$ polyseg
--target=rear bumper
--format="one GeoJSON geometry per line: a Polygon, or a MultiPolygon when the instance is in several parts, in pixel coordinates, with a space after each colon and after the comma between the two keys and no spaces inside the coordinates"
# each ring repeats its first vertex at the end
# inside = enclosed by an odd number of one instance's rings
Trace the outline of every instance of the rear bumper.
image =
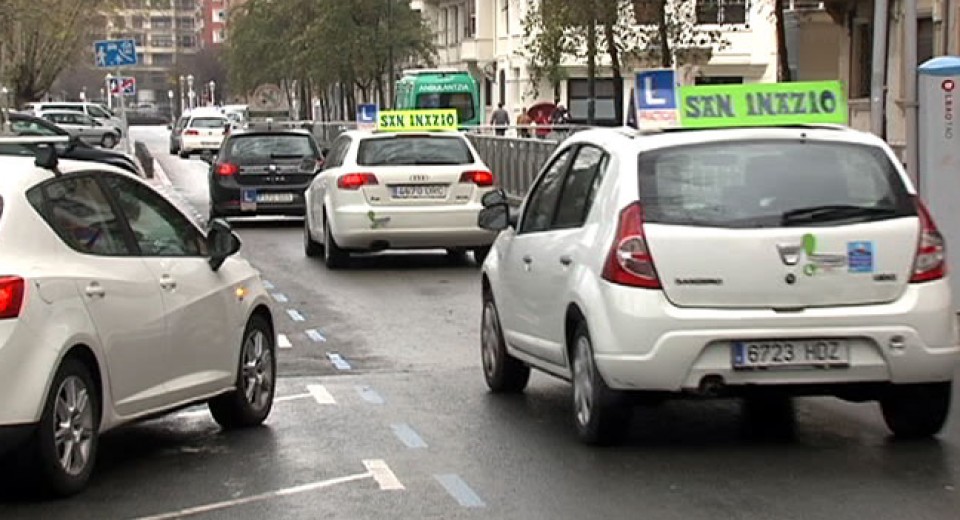
{"type": "Polygon", "coordinates": [[[218,151],[222,143],[222,138],[198,138],[181,136],[180,147],[180,151],[185,153],[200,152],[205,150],[218,151]]]}
{"type": "Polygon", "coordinates": [[[27,442],[32,437],[38,426],[37,424],[19,424],[15,425],[0,425],[0,457],[7,455],[27,442]]]}
{"type": "Polygon", "coordinates": [[[938,281],[925,284],[911,285],[900,299],[890,304],[853,307],[811,309],[788,314],[767,310],[727,310],[678,308],[669,303],[659,291],[639,290],[608,284],[601,287],[603,306],[588,316],[595,345],[597,367],[609,386],[619,389],[677,391],[698,389],[707,377],[718,378],[726,385],[823,385],[853,383],[888,383],[901,384],[952,381],[960,360],[957,324],[947,281],[938,281]],[[792,339],[798,338],[847,338],[851,345],[849,366],[844,368],[787,370],[783,369],[739,370],[733,368],[732,345],[734,341],[792,339]]]}
{"type": "Polygon", "coordinates": [[[230,217],[265,215],[292,216],[303,216],[305,212],[305,200],[303,192],[307,186],[252,186],[243,188],[230,186],[226,187],[215,183],[210,189],[210,197],[212,208],[217,214],[230,217]],[[254,207],[244,207],[241,203],[244,189],[255,189],[258,194],[293,194],[293,200],[289,203],[264,203],[258,202],[254,207]]]}
{"type": "Polygon", "coordinates": [[[408,207],[359,205],[336,208],[332,216],[331,230],[339,246],[348,249],[374,249],[391,248],[395,249],[442,248],[465,248],[490,246],[497,235],[477,226],[477,217],[481,206],[473,204],[466,204],[461,207],[441,206],[412,206],[408,207]]]}

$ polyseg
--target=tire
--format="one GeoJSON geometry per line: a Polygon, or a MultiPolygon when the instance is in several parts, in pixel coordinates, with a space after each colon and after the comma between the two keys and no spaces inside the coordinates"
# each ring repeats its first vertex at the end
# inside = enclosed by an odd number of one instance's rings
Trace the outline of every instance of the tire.
{"type": "Polygon", "coordinates": [[[882,413],[887,426],[896,437],[904,439],[912,439],[927,438],[940,432],[949,414],[952,390],[952,382],[927,384],[898,385],[889,390],[880,400],[882,413]]]}
{"type": "Polygon", "coordinates": [[[349,263],[350,258],[348,252],[340,248],[336,242],[331,232],[328,219],[324,217],[324,242],[323,246],[325,265],[330,269],[337,269],[346,267],[349,263]]]}
{"type": "Polygon", "coordinates": [[[512,356],[507,352],[499,318],[495,303],[491,297],[484,297],[481,330],[481,357],[483,373],[488,388],[494,393],[523,393],[528,383],[530,375],[530,368],[525,364],[512,356]]]}
{"type": "Polygon", "coordinates": [[[105,134],[101,140],[101,146],[108,149],[111,149],[115,147],[118,141],[117,135],[109,134],[105,134]]]}
{"type": "Polygon", "coordinates": [[[592,445],[608,445],[619,441],[626,432],[633,411],[624,404],[621,394],[607,387],[596,367],[593,353],[592,344],[586,324],[582,322],[577,326],[573,339],[573,416],[578,436],[584,443],[592,445]]]}
{"type": "Polygon", "coordinates": [[[179,157],[182,159],[189,159],[190,155],[189,152],[188,152],[181,150],[178,153],[179,157]]]}
{"type": "Polygon", "coordinates": [[[244,333],[240,351],[236,390],[209,400],[209,408],[215,421],[225,429],[245,428],[260,425],[268,416],[272,408],[275,393],[276,379],[276,367],[275,344],[273,331],[268,322],[261,316],[255,315],[250,318],[244,333]]]}
{"type": "Polygon", "coordinates": [[[36,459],[36,467],[41,486],[55,496],[66,497],[82,491],[88,483],[95,465],[99,439],[99,424],[102,410],[100,394],[89,369],[80,361],[68,358],[59,367],[49,391],[38,430],[33,441],[33,455],[36,459]],[[57,443],[57,424],[69,423],[67,427],[60,429],[63,435],[62,445],[57,443]],[[67,449],[71,453],[70,460],[66,460],[67,449]],[[63,406],[71,408],[73,412],[67,413],[63,406]]]}
{"type": "Polygon", "coordinates": [[[491,246],[482,246],[484,247],[474,248],[473,251],[474,260],[478,266],[482,266],[484,263],[491,250],[491,246]]]}
{"type": "Polygon", "coordinates": [[[323,245],[317,242],[311,237],[309,229],[309,218],[305,214],[304,221],[303,237],[304,239],[304,247],[305,255],[312,258],[319,257],[324,254],[324,250],[323,245]]]}

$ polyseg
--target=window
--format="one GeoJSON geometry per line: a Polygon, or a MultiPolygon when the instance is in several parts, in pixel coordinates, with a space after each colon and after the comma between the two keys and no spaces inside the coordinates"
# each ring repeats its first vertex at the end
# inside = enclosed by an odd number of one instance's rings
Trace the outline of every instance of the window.
{"type": "Polygon", "coordinates": [[[922,64],[932,58],[935,53],[935,25],[932,17],[921,17],[918,19],[917,36],[918,41],[917,46],[917,63],[922,64]]]}
{"type": "Polygon", "coordinates": [[[440,30],[441,39],[440,44],[444,47],[448,45],[448,38],[449,34],[448,23],[448,9],[444,8],[440,10],[441,27],[440,30]]]}
{"type": "Polygon", "coordinates": [[[93,176],[84,175],[60,178],[39,188],[35,188],[28,194],[28,198],[36,209],[64,242],[73,249],[84,254],[112,256],[124,256],[132,254],[126,239],[123,223],[117,216],[108,199],[93,176]]]}
{"type": "Polygon", "coordinates": [[[591,146],[583,146],[578,151],[564,182],[552,228],[557,229],[574,228],[582,226],[585,221],[597,189],[602,179],[602,173],[607,161],[607,155],[598,148],[591,146]]]}
{"type": "Polygon", "coordinates": [[[174,62],[173,54],[153,54],[152,59],[152,64],[156,66],[172,66],[174,62]]]}
{"type": "Polygon", "coordinates": [[[175,4],[177,9],[189,10],[197,8],[196,0],[175,0],[176,2],[175,4]]]}
{"type": "Polygon", "coordinates": [[[132,16],[132,27],[135,29],[143,29],[145,24],[145,17],[138,15],[132,16]]]}
{"type": "Polygon", "coordinates": [[[229,122],[226,118],[211,117],[209,118],[196,118],[192,119],[189,126],[192,128],[217,129],[222,128],[229,122]]]}
{"type": "Polygon", "coordinates": [[[714,85],[737,84],[743,84],[745,79],[741,76],[697,76],[695,79],[695,85],[714,85]]]}
{"type": "Polygon", "coordinates": [[[223,9],[215,9],[213,13],[213,21],[218,22],[225,22],[227,18],[226,11],[223,9]]]}
{"type": "Polygon", "coordinates": [[[173,46],[173,37],[170,35],[155,35],[151,37],[151,45],[155,47],[168,48],[173,46]]]}
{"type": "Polygon", "coordinates": [[[133,233],[141,256],[157,257],[205,256],[207,252],[205,239],[198,229],[175,207],[149,188],[133,180],[114,175],[104,176],[104,181],[115,197],[133,233]]]}
{"type": "Polygon", "coordinates": [[[467,145],[461,137],[445,137],[395,136],[389,137],[367,139],[360,142],[358,151],[357,164],[364,166],[403,165],[465,165],[474,163],[474,157],[467,145]]]}
{"type": "Polygon", "coordinates": [[[196,37],[193,35],[178,35],[178,42],[179,46],[186,48],[192,48],[196,47],[197,43],[196,37]]]}
{"type": "MultiPolygon", "coordinates": [[[[598,78],[595,81],[595,119],[598,124],[616,124],[620,121],[615,106],[615,87],[612,79],[598,78]]],[[[568,84],[568,107],[571,121],[577,123],[583,123],[587,122],[589,96],[588,95],[588,81],[584,79],[569,79],[568,84]]]]}
{"type": "Polygon", "coordinates": [[[226,34],[225,30],[221,29],[213,32],[213,43],[223,43],[226,39],[226,34]]]}
{"type": "MultiPolygon", "coordinates": [[[[732,228],[779,227],[793,225],[823,225],[827,218],[790,221],[787,215],[794,210],[836,205],[866,207],[874,214],[858,215],[859,220],[901,217],[916,213],[893,164],[879,147],[843,143],[799,141],[737,141],[675,147],[641,154],[639,159],[640,200],[643,205],[647,222],[732,228]]],[[[836,225],[838,215],[828,223],[836,225]]]]}
{"type": "Polygon", "coordinates": [[[237,136],[229,140],[225,156],[230,159],[236,159],[242,161],[256,161],[267,162],[277,158],[291,158],[318,157],[319,153],[309,137],[296,135],[249,135],[247,136],[237,136]]]}
{"type": "Polygon", "coordinates": [[[173,22],[171,17],[167,16],[152,16],[150,20],[152,29],[172,29],[173,22]]]}
{"type": "Polygon", "coordinates": [[[195,22],[194,18],[190,17],[178,17],[177,22],[178,28],[182,30],[191,30],[195,28],[195,22]]]}
{"type": "Polygon", "coordinates": [[[506,104],[506,71],[502,69],[499,71],[498,78],[499,102],[500,103],[506,104]]]}
{"type": "Polygon", "coordinates": [[[465,15],[465,32],[464,36],[467,38],[475,38],[476,34],[476,0],[468,0],[466,4],[465,15]]]}
{"type": "Polygon", "coordinates": [[[336,138],[331,148],[325,163],[325,168],[332,168],[341,166],[350,148],[352,142],[350,138],[346,136],[336,138]]]}
{"type": "Polygon", "coordinates": [[[697,0],[696,5],[696,18],[698,24],[745,24],[747,20],[747,5],[746,0],[697,0]]]}
{"type": "Polygon", "coordinates": [[[458,5],[450,9],[452,21],[453,43],[458,43],[461,41],[460,24],[460,9],[458,5]]]}
{"type": "Polygon", "coordinates": [[[549,229],[562,185],[563,175],[566,171],[568,162],[571,155],[571,149],[566,149],[559,154],[547,168],[537,184],[532,189],[519,231],[519,233],[527,233],[545,231],[549,229]]]}
{"type": "Polygon", "coordinates": [[[852,44],[850,98],[866,98],[870,96],[872,60],[872,46],[873,32],[872,25],[866,21],[856,21],[852,30],[852,44]]]}
{"type": "Polygon", "coordinates": [[[87,112],[94,117],[99,118],[108,118],[113,117],[106,110],[99,107],[95,105],[87,105],[87,112]]]}

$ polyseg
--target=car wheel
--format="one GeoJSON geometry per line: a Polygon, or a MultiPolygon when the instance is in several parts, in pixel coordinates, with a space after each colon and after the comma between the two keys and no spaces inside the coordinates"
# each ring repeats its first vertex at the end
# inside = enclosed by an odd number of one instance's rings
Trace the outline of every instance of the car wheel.
{"type": "Polygon", "coordinates": [[[188,152],[181,150],[180,150],[178,154],[180,158],[185,159],[189,159],[190,155],[189,152],[188,152]]]}
{"type": "Polygon", "coordinates": [[[512,356],[507,352],[496,306],[492,297],[485,297],[482,318],[481,341],[482,366],[487,385],[493,393],[522,393],[528,384],[531,369],[525,364],[512,356]]]}
{"type": "Polygon", "coordinates": [[[626,431],[631,415],[631,409],[621,402],[620,394],[607,387],[596,367],[592,347],[592,343],[586,323],[582,322],[577,326],[573,339],[573,410],[578,435],[584,443],[596,445],[606,445],[617,441],[626,431]]]}
{"type": "Polygon", "coordinates": [[[101,140],[101,146],[105,148],[111,149],[117,145],[118,139],[115,135],[111,134],[105,134],[101,140]]]}
{"type": "Polygon", "coordinates": [[[170,155],[177,155],[179,152],[177,148],[173,145],[171,144],[169,148],[169,151],[170,155]]]}
{"type": "Polygon", "coordinates": [[[54,377],[35,439],[35,453],[39,462],[37,469],[43,485],[57,496],[68,496],[78,493],[87,485],[95,464],[99,438],[99,424],[101,413],[101,403],[99,393],[89,369],[80,361],[73,359],[65,359],[54,377]]]}
{"type": "Polygon", "coordinates": [[[315,241],[310,234],[309,225],[309,218],[305,215],[304,220],[303,238],[304,240],[304,250],[307,257],[319,257],[324,253],[323,245],[315,241]]]}
{"type": "Polygon", "coordinates": [[[888,427],[896,437],[907,439],[925,438],[937,434],[942,428],[949,413],[952,389],[952,383],[946,383],[899,385],[893,387],[881,398],[880,403],[883,416],[888,427]]]}
{"type": "Polygon", "coordinates": [[[474,260],[478,266],[482,266],[485,261],[491,250],[491,246],[483,246],[485,247],[474,248],[473,251],[474,260]]]}
{"type": "Polygon", "coordinates": [[[324,243],[323,247],[325,263],[328,268],[335,269],[346,267],[349,262],[349,253],[339,247],[334,238],[330,229],[329,222],[325,217],[324,224],[324,243]]]}
{"type": "Polygon", "coordinates": [[[240,359],[235,390],[210,400],[209,407],[213,417],[223,428],[235,428],[257,426],[265,420],[271,411],[275,393],[276,365],[274,337],[272,329],[264,317],[257,315],[251,317],[245,330],[240,351],[240,359]]]}

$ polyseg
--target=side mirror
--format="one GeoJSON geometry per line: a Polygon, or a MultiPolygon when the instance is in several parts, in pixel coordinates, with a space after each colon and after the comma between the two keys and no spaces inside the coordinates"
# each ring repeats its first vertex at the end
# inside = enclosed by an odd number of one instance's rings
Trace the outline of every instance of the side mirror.
{"type": "Polygon", "coordinates": [[[508,200],[505,192],[501,189],[496,189],[485,194],[481,199],[481,203],[484,207],[488,207],[508,204],[508,200]]]}
{"type": "Polygon", "coordinates": [[[209,223],[206,240],[209,257],[209,264],[212,270],[216,271],[220,268],[227,258],[237,253],[241,247],[241,242],[228,223],[222,219],[215,219],[209,223]]]}
{"type": "Polygon", "coordinates": [[[201,155],[201,159],[205,162],[212,165],[214,163],[215,159],[214,155],[213,154],[210,150],[204,150],[201,155]]]}
{"type": "Polygon", "coordinates": [[[478,216],[478,226],[483,229],[491,231],[501,231],[511,226],[510,209],[506,203],[483,207],[478,216]]]}

